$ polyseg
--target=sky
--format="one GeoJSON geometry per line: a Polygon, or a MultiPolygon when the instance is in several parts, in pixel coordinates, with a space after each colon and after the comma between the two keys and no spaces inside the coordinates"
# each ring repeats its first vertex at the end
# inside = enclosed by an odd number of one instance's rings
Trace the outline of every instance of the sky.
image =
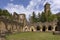
{"type": "Polygon", "coordinates": [[[44,6],[46,3],[47,2],[51,4],[50,9],[51,7],[51,12],[54,14],[58,13],[59,11],[60,13],[60,0],[0,0],[0,7],[1,9],[5,9],[9,11],[9,12],[13,14],[13,12],[15,12],[19,14],[23,13],[27,15],[26,16],[28,19],[29,15],[31,15],[34,10],[37,15],[39,11],[40,13],[44,11],[44,6]]]}

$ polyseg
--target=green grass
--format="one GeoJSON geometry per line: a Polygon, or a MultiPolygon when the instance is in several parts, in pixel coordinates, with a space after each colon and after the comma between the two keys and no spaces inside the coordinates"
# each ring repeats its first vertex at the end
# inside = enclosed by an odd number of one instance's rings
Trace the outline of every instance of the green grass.
{"type": "Polygon", "coordinates": [[[47,32],[25,32],[23,33],[18,33],[11,35],[7,35],[6,38],[7,36],[7,40],[60,40],[60,35],[54,35],[50,32],[51,33],[47,32]]]}

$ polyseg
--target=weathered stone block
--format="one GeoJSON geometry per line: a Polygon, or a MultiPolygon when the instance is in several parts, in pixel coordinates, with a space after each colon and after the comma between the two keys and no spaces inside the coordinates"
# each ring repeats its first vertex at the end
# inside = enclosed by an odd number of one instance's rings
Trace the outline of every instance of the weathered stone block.
{"type": "Polygon", "coordinates": [[[60,31],[56,31],[52,33],[54,34],[52,35],[60,35],[60,31]]]}

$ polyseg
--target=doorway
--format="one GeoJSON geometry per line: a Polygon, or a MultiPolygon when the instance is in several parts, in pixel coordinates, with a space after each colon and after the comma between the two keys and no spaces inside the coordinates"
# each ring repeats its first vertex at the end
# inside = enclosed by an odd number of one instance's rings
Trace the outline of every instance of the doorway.
{"type": "Polygon", "coordinates": [[[43,30],[45,33],[46,28],[47,27],[43,26],[43,30]]]}
{"type": "Polygon", "coordinates": [[[51,25],[50,27],[49,25],[48,30],[51,31],[52,29],[51,25]]]}
{"type": "Polygon", "coordinates": [[[36,30],[37,28],[37,31],[40,31],[40,26],[37,26],[36,30]]]}

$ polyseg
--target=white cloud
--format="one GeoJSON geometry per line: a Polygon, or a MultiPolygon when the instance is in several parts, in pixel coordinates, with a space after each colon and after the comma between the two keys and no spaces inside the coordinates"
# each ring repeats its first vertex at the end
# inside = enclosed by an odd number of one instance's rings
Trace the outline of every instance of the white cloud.
{"type": "Polygon", "coordinates": [[[60,0],[53,0],[53,3],[51,7],[52,9],[51,8],[52,12],[56,13],[59,12],[60,12],[59,8],[60,10],[60,0]]]}
{"type": "Polygon", "coordinates": [[[17,12],[19,15],[20,13],[25,13],[27,15],[27,19],[29,15],[31,15],[34,10],[36,12],[36,15],[38,12],[42,12],[42,11],[39,11],[39,8],[38,7],[40,3],[39,3],[40,0],[37,1],[37,3],[35,3],[36,2],[36,0],[32,0],[32,1],[30,1],[29,5],[25,8],[23,5],[15,5],[13,3],[8,3],[8,5],[5,7],[4,8],[7,9],[9,12],[13,13],[13,12],[17,12]],[[33,8],[36,7],[36,9],[33,8]],[[35,10],[38,9],[38,10],[35,10]],[[37,4],[38,4],[38,5],[37,4]]]}
{"type": "MultiPolygon", "coordinates": [[[[44,5],[46,2],[49,2],[51,4],[51,9],[53,13],[56,13],[59,12],[60,10],[57,9],[60,9],[60,0],[31,0],[29,4],[26,8],[23,5],[15,5],[16,4],[10,3],[6,7],[3,8],[8,10],[8,11],[12,13],[14,12],[17,12],[19,15],[20,13],[25,13],[27,15],[27,18],[28,18],[28,16],[32,14],[33,11],[35,11],[37,15],[38,12],[42,12],[44,10],[43,7],[42,10],[40,10],[41,8],[39,7],[42,4],[44,6],[44,5]]],[[[13,0],[10,0],[13,1],[13,0]]],[[[41,7],[42,7],[42,6],[41,7]]]]}

